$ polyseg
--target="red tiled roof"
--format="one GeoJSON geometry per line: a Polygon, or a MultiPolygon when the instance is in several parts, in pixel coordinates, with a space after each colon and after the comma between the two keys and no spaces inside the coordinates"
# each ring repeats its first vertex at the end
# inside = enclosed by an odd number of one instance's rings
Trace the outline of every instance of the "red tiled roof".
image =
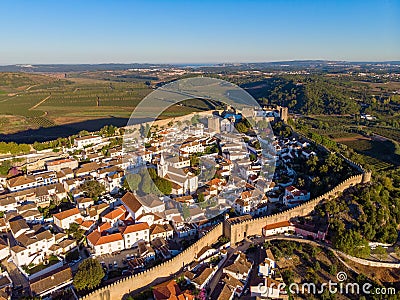
{"type": "Polygon", "coordinates": [[[122,237],[121,233],[116,233],[102,236],[99,232],[95,230],[87,236],[87,238],[90,242],[91,244],[95,246],[123,240],[123,235],[122,237]]]}
{"type": "Polygon", "coordinates": [[[61,159],[53,161],[52,161],[45,163],[49,166],[52,166],[61,164],[63,163],[74,162],[75,160],[70,159],[66,158],[65,159],[61,159]]]}
{"type": "Polygon", "coordinates": [[[283,227],[291,226],[291,223],[288,221],[281,221],[283,222],[272,223],[274,224],[269,224],[263,227],[263,229],[268,230],[274,229],[278,228],[283,227]]]}
{"type": "Polygon", "coordinates": [[[111,225],[107,222],[99,225],[99,231],[102,232],[111,228],[111,225]]]}
{"type": "Polygon", "coordinates": [[[142,206],[141,204],[133,193],[129,192],[127,192],[121,199],[121,200],[125,207],[134,212],[137,212],[142,206]]]}
{"type": "Polygon", "coordinates": [[[74,208],[67,210],[53,215],[53,217],[59,219],[57,220],[62,220],[77,214],[81,214],[80,213],[78,209],[79,208],[74,208]]]}
{"type": "Polygon", "coordinates": [[[126,211],[125,207],[121,205],[112,211],[108,213],[104,216],[104,218],[112,220],[118,218],[120,218],[126,211]]]}
{"type": "Polygon", "coordinates": [[[150,229],[150,228],[147,222],[143,222],[145,223],[140,223],[127,226],[123,233],[124,234],[135,232],[141,231],[143,230],[150,229]]]}
{"type": "Polygon", "coordinates": [[[194,296],[189,293],[188,291],[182,292],[181,291],[178,285],[175,280],[171,280],[158,285],[153,287],[153,293],[155,300],[165,300],[169,299],[174,300],[193,300],[194,296]]]}
{"type": "Polygon", "coordinates": [[[89,229],[94,223],[94,221],[85,221],[79,225],[81,226],[81,227],[89,229]]]}

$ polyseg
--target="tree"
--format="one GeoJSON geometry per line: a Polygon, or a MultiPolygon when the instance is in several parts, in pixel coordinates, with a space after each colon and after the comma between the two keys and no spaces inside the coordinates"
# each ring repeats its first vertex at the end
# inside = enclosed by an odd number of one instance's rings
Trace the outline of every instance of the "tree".
{"type": "Polygon", "coordinates": [[[236,123],[235,126],[236,130],[240,133],[247,133],[248,129],[248,128],[244,123],[240,122],[238,123],[236,123]]]}
{"type": "Polygon", "coordinates": [[[150,194],[152,187],[152,178],[151,180],[150,176],[144,176],[141,181],[141,182],[139,186],[141,192],[146,194],[150,194]]]}
{"type": "Polygon", "coordinates": [[[199,116],[200,115],[196,114],[191,118],[191,121],[192,125],[197,125],[195,124],[199,123],[199,116]]]}
{"type": "Polygon", "coordinates": [[[158,177],[157,172],[156,173],[155,169],[151,168],[148,168],[147,170],[149,174],[150,178],[154,180],[155,179],[158,177]]]}
{"type": "Polygon", "coordinates": [[[125,190],[136,191],[137,191],[141,182],[142,178],[139,174],[127,174],[125,178],[123,183],[123,187],[125,190]]]}
{"type": "Polygon", "coordinates": [[[163,178],[159,177],[157,177],[154,181],[155,184],[161,193],[165,195],[170,195],[172,192],[172,186],[171,182],[163,178]]]}
{"type": "Polygon", "coordinates": [[[73,283],[75,287],[78,291],[85,290],[90,290],[97,287],[100,283],[105,274],[103,269],[100,263],[96,259],[88,258],[79,265],[78,270],[75,276],[74,275],[73,283]]]}
{"type": "Polygon", "coordinates": [[[68,229],[65,231],[75,239],[79,241],[83,237],[84,231],[85,230],[80,229],[80,227],[77,223],[73,222],[75,223],[71,223],[69,229],[68,229]]]}
{"type": "Polygon", "coordinates": [[[200,203],[204,201],[205,199],[204,198],[204,194],[203,193],[199,193],[198,196],[198,202],[200,203]]]}
{"type": "Polygon", "coordinates": [[[398,247],[395,247],[394,251],[395,251],[396,256],[400,258],[400,246],[396,246],[398,247]]]}
{"type": "Polygon", "coordinates": [[[386,249],[384,248],[380,245],[374,250],[373,249],[373,254],[377,255],[379,258],[381,260],[387,257],[388,255],[386,249]]]}
{"type": "Polygon", "coordinates": [[[337,273],[337,266],[335,264],[331,264],[329,268],[329,273],[332,275],[336,275],[337,273]]]}
{"type": "Polygon", "coordinates": [[[90,181],[86,181],[82,184],[82,188],[88,198],[89,197],[95,199],[99,198],[97,197],[99,196],[105,192],[105,188],[102,184],[95,180],[88,180],[90,181]]]}

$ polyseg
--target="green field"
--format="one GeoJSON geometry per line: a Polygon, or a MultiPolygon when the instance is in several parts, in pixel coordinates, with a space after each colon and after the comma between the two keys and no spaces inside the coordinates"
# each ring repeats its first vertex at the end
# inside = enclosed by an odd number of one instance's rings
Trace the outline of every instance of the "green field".
{"type": "MultiPolygon", "coordinates": [[[[123,124],[130,116],[136,105],[147,95],[154,90],[142,81],[132,82],[116,82],[108,80],[102,80],[91,78],[83,78],[69,74],[69,78],[59,78],[55,76],[21,73],[0,73],[0,113],[3,119],[0,130],[0,134],[8,134],[30,129],[35,129],[67,124],[81,124],[89,120],[106,119],[114,120],[119,119],[118,124],[123,124]],[[19,126],[14,126],[15,122],[19,126]]],[[[182,106],[173,106],[164,112],[162,117],[172,117],[212,108],[209,104],[202,100],[194,99],[188,101],[182,106]]],[[[156,108],[148,107],[149,111],[156,108]]]]}

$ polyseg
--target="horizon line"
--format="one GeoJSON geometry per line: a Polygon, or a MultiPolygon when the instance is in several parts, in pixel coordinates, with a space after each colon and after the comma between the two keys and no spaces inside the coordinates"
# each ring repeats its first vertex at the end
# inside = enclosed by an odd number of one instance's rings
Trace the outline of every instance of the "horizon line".
{"type": "Polygon", "coordinates": [[[327,62],[350,63],[400,63],[400,59],[382,60],[343,60],[321,59],[291,59],[289,60],[285,60],[245,61],[207,62],[102,62],[92,63],[88,62],[68,63],[57,62],[51,63],[4,63],[0,64],[0,67],[11,66],[21,66],[50,65],[129,65],[133,64],[144,65],[197,65],[201,66],[207,65],[238,64],[257,64],[268,63],[303,62],[327,62]]]}

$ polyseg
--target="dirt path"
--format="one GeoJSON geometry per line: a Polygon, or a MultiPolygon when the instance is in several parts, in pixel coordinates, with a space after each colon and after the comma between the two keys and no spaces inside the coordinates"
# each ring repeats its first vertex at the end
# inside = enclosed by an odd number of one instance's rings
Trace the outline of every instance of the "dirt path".
{"type": "Polygon", "coordinates": [[[36,86],[38,86],[38,84],[34,85],[33,85],[26,88],[25,91],[28,91],[32,88],[36,86]]]}
{"type": "Polygon", "coordinates": [[[32,110],[36,108],[40,105],[42,104],[52,96],[51,95],[47,96],[47,97],[43,99],[39,102],[30,108],[28,109],[31,110],[32,110]]]}
{"type": "Polygon", "coordinates": [[[371,138],[360,135],[355,135],[353,136],[347,137],[335,138],[334,141],[337,142],[341,142],[339,143],[346,142],[351,142],[359,140],[366,140],[370,141],[371,139],[371,138]]]}

